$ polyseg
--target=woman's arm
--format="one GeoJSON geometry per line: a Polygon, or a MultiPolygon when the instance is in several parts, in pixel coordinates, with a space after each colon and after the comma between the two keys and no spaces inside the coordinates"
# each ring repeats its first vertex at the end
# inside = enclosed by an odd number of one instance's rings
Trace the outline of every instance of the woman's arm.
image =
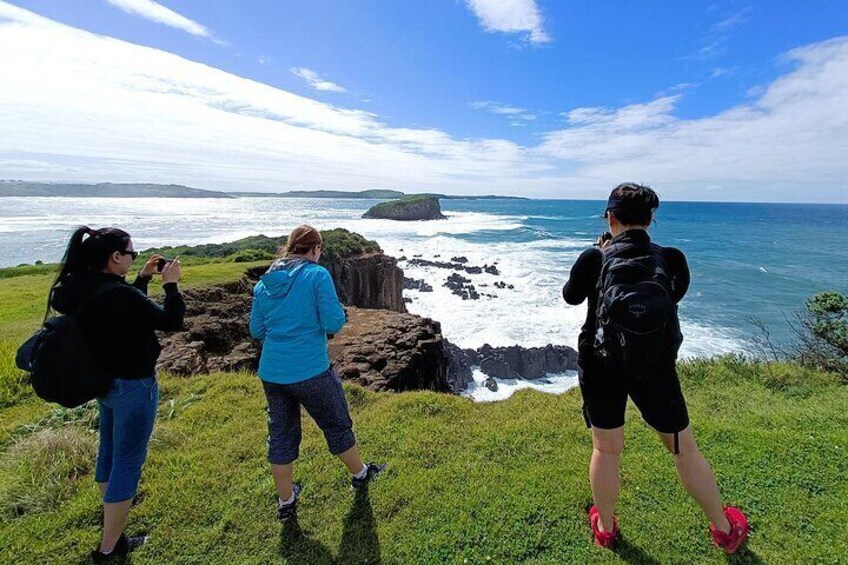
{"type": "Polygon", "coordinates": [[[159,306],[156,302],[144,295],[142,291],[132,286],[122,286],[120,292],[115,292],[116,295],[123,295],[122,299],[115,296],[115,300],[126,300],[128,323],[136,323],[153,330],[170,331],[177,331],[183,328],[185,309],[185,301],[174,282],[163,285],[165,296],[163,306],[159,306]]]}
{"type": "Polygon", "coordinates": [[[572,267],[569,279],[563,287],[563,297],[566,302],[571,305],[579,305],[586,299],[589,293],[596,287],[601,268],[602,260],[602,252],[596,249],[588,249],[582,253],[572,267]]]}
{"type": "Polygon", "coordinates": [[[249,330],[252,337],[257,340],[264,340],[266,332],[266,327],[261,305],[255,292],[249,320],[249,330]]]}
{"type": "Polygon", "coordinates": [[[328,334],[336,334],[341,330],[346,321],[346,317],[343,307],[338,298],[332,278],[327,270],[321,269],[317,279],[317,297],[319,322],[323,331],[328,334]]]}
{"type": "Polygon", "coordinates": [[[665,254],[671,276],[674,293],[673,298],[676,304],[681,301],[687,292],[690,285],[690,273],[685,255],[679,250],[675,248],[665,248],[665,254]]]}

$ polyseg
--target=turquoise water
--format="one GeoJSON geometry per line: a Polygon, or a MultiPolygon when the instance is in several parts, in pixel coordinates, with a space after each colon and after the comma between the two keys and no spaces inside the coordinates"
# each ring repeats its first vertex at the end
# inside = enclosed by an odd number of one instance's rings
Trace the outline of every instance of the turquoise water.
{"type": "MultiPolygon", "coordinates": [[[[322,228],[345,227],[378,241],[387,253],[397,257],[419,254],[429,259],[466,255],[472,264],[498,263],[501,275],[473,275],[474,284],[497,297],[465,302],[442,286],[449,271],[400,263],[408,276],[424,279],[434,287],[434,293],[405,292],[410,311],[439,320],[446,336],[462,346],[576,344],[576,337],[585,315],[585,307],[567,307],[559,294],[575,258],[605,230],[601,201],[447,200],[441,202],[449,220],[430,222],[397,222],[361,219],[361,215],[375,201],[267,198],[219,200],[147,199],[0,198],[0,267],[40,260],[57,261],[74,225],[118,225],[132,233],[136,247],[229,241],[252,234],[279,235],[304,222],[322,228]],[[501,280],[515,286],[515,290],[494,290],[493,283],[501,280]]],[[[756,330],[748,319],[755,316],[768,324],[777,340],[790,339],[788,319],[811,294],[828,289],[848,292],[848,247],[846,243],[847,205],[730,204],[710,203],[663,203],[650,232],[658,243],[678,247],[687,255],[692,273],[692,286],[680,309],[686,340],[681,351],[686,357],[746,350],[756,330]]]]}
{"type": "MultiPolygon", "coordinates": [[[[687,256],[692,276],[692,284],[688,295],[681,307],[685,316],[706,325],[732,329],[742,339],[754,331],[748,318],[757,317],[767,323],[778,339],[790,338],[786,318],[801,307],[805,298],[817,292],[829,290],[848,292],[848,205],[836,205],[690,203],[672,202],[662,204],[650,232],[656,243],[681,249],[687,256]]],[[[563,239],[582,239],[605,231],[605,221],[599,217],[604,202],[576,201],[447,201],[442,204],[446,210],[475,211],[524,217],[522,227],[508,232],[483,231],[455,236],[473,242],[492,243],[507,240],[516,244],[549,241],[552,250],[572,250],[557,243],[563,239]]]]}

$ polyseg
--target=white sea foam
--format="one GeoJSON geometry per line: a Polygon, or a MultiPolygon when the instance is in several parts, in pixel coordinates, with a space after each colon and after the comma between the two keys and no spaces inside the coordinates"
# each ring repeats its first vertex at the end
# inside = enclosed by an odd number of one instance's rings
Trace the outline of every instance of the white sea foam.
{"type": "Polygon", "coordinates": [[[498,386],[496,391],[489,390],[484,384],[488,378],[478,367],[473,367],[473,382],[462,392],[463,396],[469,397],[478,402],[487,402],[505,400],[517,391],[524,389],[532,389],[547,393],[558,394],[565,392],[577,386],[577,375],[575,371],[571,371],[561,374],[549,374],[543,379],[530,380],[520,379],[494,379],[498,386]]]}

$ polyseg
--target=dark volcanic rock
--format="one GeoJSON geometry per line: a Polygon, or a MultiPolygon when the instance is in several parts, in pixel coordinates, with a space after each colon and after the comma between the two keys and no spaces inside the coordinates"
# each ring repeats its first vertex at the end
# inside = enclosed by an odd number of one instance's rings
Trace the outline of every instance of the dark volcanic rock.
{"type": "Polygon", "coordinates": [[[402,298],[403,282],[403,272],[397,265],[397,261],[392,257],[379,253],[373,253],[345,259],[325,266],[332,275],[340,301],[346,305],[368,308],[379,308],[392,310],[398,312],[407,312],[402,298]]]}
{"type": "Polygon", "coordinates": [[[443,340],[443,345],[448,361],[448,374],[447,379],[450,390],[455,393],[459,393],[465,389],[473,380],[471,366],[469,362],[470,358],[469,354],[447,340],[443,340]]]}
{"type": "Polygon", "coordinates": [[[494,348],[486,344],[477,350],[453,348],[449,349],[451,357],[451,364],[460,367],[477,365],[487,376],[508,379],[520,378],[527,379],[536,379],[543,378],[549,373],[559,373],[577,369],[577,353],[572,347],[548,345],[544,347],[526,348],[519,346],[502,347],[494,348]]]}
{"type": "Polygon", "coordinates": [[[443,286],[449,288],[453,294],[460,296],[464,300],[473,299],[471,300],[476,300],[480,298],[480,296],[473,285],[469,284],[472,281],[456,273],[451,274],[443,285],[443,286]]]}
{"type": "Polygon", "coordinates": [[[495,264],[491,265],[477,266],[467,264],[468,260],[466,257],[455,257],[451,258],[451,262],[420,259],[420,255],[416,255],[412,260],[409,260],[408,265],[413,266],[425,266],[447,269],[464,272],[471,274],[480,274],[484,272],[493,275],[499,276],[500,272],[495,264]]]}
{"type": "Polygon", "coordinates": [[[200,289],[190,289],[184,292],[186,304],[185,330],[164,336],[161,340],[162,352],[157,363],[157,370],[179,375],[225,371],[255,370],[257,365],[258,348],[249,336],[247,324],[251,306],[251,294],[253,283],[247,277],[235,283],[200,289]]]}
{"type": "Polygon", "coordinates": [[[501,378],[517,378],[534,379],[544,377],[549,373],[560,373],[577,368],[577,352],[572,348],[565,346],[558,346],[548,345],[544,347],[528,348],[517,346],[495,348],[485,345],[477,350],[476,360],[483,372],[490,376],[501,378]]]}
{"type": "Polygon", "coordinates": [[[329,344],[330,357],[341,377],[374,390],[402,391],[426,389],[444,392],[453,390],[448,381],[448,355],[438,322],[411,314],[393,312],[385,310],[368,310],[349,308],[349,323],[329,344]]]}
{"type": "Polygon", "coordinates": [[[416,279],[404,277],[403,284],[403,289],[408,290],[417,290],[421,292],[433,292],[433,287],[423,280],[416,279]]]}

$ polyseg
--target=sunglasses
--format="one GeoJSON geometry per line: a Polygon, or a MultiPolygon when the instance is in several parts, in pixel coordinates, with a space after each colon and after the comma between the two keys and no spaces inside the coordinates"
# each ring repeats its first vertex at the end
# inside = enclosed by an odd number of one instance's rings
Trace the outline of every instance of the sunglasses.
{"type": "Polygon", "coordinates": [[[138,257],[140,252],[136,251],[120,251],[119,253],[123,255],[131,255],[132,260],[135,261],[138,257]]]}

